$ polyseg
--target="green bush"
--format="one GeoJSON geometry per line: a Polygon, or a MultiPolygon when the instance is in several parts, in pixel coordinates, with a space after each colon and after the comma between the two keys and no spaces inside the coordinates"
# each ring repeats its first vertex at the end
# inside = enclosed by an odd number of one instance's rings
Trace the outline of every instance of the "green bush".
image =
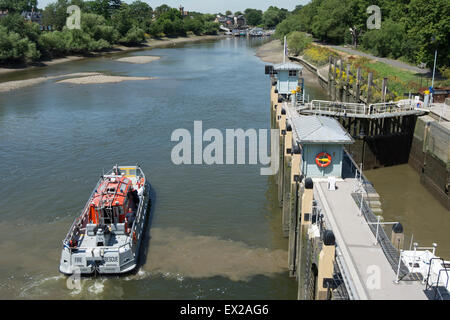
{"type": "Polygon", "coordinates": [[[303,32],[296,31],[292,31],[287,37],[287,42],[289,50],[295,55],[297,55],[303,52],[308,46],[312,41],[311,37],[307,34],[303,32]]]}
{"type": "Polygon", "coordinates": [[[217,34],[217,33],[219,29],[219,24],[214,22],[208,21],[204,23],[204,34],[209,35],[213,35],[217,34]]]}
{"type": "Polygon", "coordinates": [[[293,31],[300,31],[301,29],[301,21],[299,15],[291,15],[276,26],[275,37],[279,38],[277,39],[283,39],[285,35],[286,36],[293,31]]]}
{"type": "Polygon", "coordinates": [[[15,32],[10,32],[4,27],[0,25],[0,63],[19,63],[28,62],[36,60],[40,58],[40,52],[36,49],[36,44],[31,41],[26,37],[24,38],[19,34],[15,32]]]}
{"type": "Polygon", "coordinates": [[[66,54],[67,52],[66,39],[63,32],[57,31],[53,31],[55,32],[50,32],[42,34],[39,40],[39,47],[43,55],[50,58],[62,56],[66,54]]]}
{"type": "Polygon", "coordinates": [[[120,42],[126,44],[138,44],[144,41],[145,41],[145,31],[137,27],[132,27],[123,38],[121,38],[120,42]]]}
{"type": "Polygon", "coordinates": [[[203,22],[199,19],[186,19],[184,23],[186,31],[190,31],[194,33],[196,35],[201,35],[203,32],[203,22]]]}

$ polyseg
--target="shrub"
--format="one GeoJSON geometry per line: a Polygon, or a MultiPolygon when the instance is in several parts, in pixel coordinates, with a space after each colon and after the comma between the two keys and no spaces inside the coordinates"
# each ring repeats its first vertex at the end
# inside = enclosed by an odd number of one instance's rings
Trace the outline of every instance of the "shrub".
{"type": "Polygon", "coordinates": [[[127,44],[138,44],[143,42],[144,41],[145,41],[145,31],[137,27],[132,27],[127,33],[120,41],[121,42],[127,44]]]}
{"type": "Polygon", "coordinates": [[[312,41],[310,36],[303,32],[296,31],[292,31],[287,37],[287,42],[289,50],[295,55],[297,55],[303,52],[312,41]]]}

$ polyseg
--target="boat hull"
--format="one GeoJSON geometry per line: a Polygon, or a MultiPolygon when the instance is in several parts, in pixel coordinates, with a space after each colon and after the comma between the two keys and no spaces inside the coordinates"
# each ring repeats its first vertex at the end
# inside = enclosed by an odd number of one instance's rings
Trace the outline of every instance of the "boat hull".
{"type": "Polygon", "coordinates": [[[140,203],[132,229],[129,234],[123,234],[111,240],[115,245],[96,247],[97,246],[73,247],[69,247],[67,239],[64,242],[60,262],[59,270],[62,274],[69,275],[79,274],[85,276],[93,275],[97,274],[102,275],[117,275],[130,273],[135,270],[138,265],[140,251],[145,232],[146,222],[151,211],[151,185],[146,181],[144,185],[144,189],[140,198],[140,203]]]}

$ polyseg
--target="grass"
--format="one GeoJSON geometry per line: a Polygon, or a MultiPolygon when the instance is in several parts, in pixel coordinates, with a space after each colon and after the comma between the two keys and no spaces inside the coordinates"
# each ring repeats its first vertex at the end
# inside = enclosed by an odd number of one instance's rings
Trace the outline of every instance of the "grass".
{"type": "Polygon", "coordinates": [[[337,56],[339,55],[335,52],[327,48],[313,44],[310,44],[303,52],[302,54],[305,59],[311,62],[315,65],[319,67],[324,65],[328,63],[330,55],[337,56]]]}

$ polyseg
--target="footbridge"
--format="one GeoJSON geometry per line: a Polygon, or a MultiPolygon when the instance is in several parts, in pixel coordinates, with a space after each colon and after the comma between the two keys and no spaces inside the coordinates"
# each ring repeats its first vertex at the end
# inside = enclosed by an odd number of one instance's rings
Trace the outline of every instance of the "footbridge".
{"type": "Polygon", "coordinates": [[[422,115],[431,111],[427,108],[424,108],[422,103],[411,99],[407,99],[394,102],[377,103],[368,105],[363,103],[355,103],[334,101],[314,100],[308,103],[297,103],[296,108],[300,113],[338,117],[347,117],[373,119],[398,117],[410,115],[422,115]]]}

